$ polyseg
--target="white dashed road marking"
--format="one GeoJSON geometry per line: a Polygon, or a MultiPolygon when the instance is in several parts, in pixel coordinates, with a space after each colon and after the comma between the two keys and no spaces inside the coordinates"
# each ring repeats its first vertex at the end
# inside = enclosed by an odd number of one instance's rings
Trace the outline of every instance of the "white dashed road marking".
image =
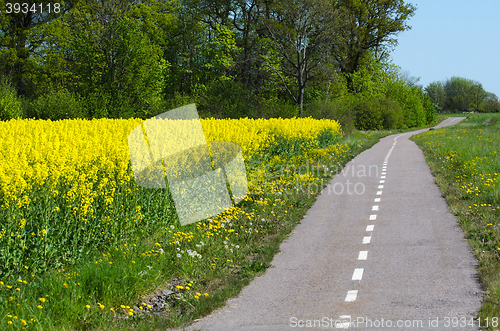
{"type": "Polygon", "coordinates": [[[374,202],[380,202],[381,200],[381,198],[375,198],[374,202]]]}
{"type": "Polygon", "coordinates": [[[374,225],[368,225],[366,229],[366,231],[373,231],[374,229],[374,225]]]}
{"type": "Polygon", "coordinates": [[[364,270],[363,268],[356,268],[353,273],[352,280],[360,280],[358,281],[362,280],[362,278],[364,270]]]}
{"type": "Polygon", "coordinates": [[[372,205],[372,211],[378,211],[379,210],[379,206],[378,205],[374,205],[373,207],[372,205]]]}
{"type": "Polygon", "coordinates": [[[349,290],[345,299],[346,302],[352,302],[356,300],[357,296],[358,290],[351,290],[350,292],[349,290]]]}
{"type": "Polygon", "coordinates": [[[371,236],[365,236],[364,238],[363,236],[363,240],[362,243],[365,244],[369,244],[371,240],[371,236]]]}
{"type": "Polygon", "coordinates": [[[358,256],[358,260],[367,260],[367,257],[368,251],[360,251],[358,256]]]}
{"type": "Polygon", "coordinates": [[[377,215],[370,215],[369,220],[376,220],[377,215]]]}
{"type": "Polygon", "coordinates": [[[350,315],[341,315],[339,319],[339,321],[336,321],[335,326],[335,328],[342,329],[348,329],[350,325],[351,317],[350,315]]]}

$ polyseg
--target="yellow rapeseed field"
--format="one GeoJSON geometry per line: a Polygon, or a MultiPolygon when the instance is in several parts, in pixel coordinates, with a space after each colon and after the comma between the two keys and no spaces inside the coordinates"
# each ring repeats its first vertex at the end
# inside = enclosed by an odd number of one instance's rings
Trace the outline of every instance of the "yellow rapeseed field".
{"type": "MultiPolygon", "coordinates": [[[[19,263],[21,259],[36,257],[42,261],[62,254],[57,248],[69,245],[82,246],[102,243],[126,229],[136,228],[144,219],[140,205],[132,201],[137,189],[131,169],[127,137],[131,130],[142,123],[142,119],[110,119],[46,121],[26,119],[0,122],[0,213],[3,217],[0,229],[0,247],[9,247],[7,256],[15,251],[23,251],[18,260],[4,261],[6,267],[13,262],[20,271],[25,264],[31,267],[30,262],[19,263]],[[67,241],[61,241],[60,237],[64,233],[67,241]],[[120,224],[116,218],[123,219],[120,224]],[[131,202],[127,206],[123,201],[131,202]]],[[[291,141],[299,141],[303,149],[313,150],[319,147],[317,136],[326,130],[333,136],[339,136],[341,132],[340,126],[336,121],[307,118],[295,119],[246,119],[202,119],[201,122],[207,141],[233,141],[241,147],[245,162],[258,157],[265,157],[266,146],[272,145],[278,136],[291,141]]],[[[63,259],[71,260],[71,253],[67,252],[63,259]]],[[[258,189],[255,184],[250,189],[258,189]]]]}

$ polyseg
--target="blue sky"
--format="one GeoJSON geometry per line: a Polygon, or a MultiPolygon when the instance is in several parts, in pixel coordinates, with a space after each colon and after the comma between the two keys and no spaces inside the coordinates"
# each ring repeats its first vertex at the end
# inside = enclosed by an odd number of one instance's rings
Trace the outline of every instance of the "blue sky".
{"type": "Polygon", "coordinates": [[[412,29],[401,33],[397,36],[398,45],[391,55],[392,61],[404,71],[408,71],[411,76],[420,77],[418,84],[425,86],[434,81],[443,81],[454,76],[464,77],[480,82],[485,90],[494,93],[500,97],[500,0],[480,0],[476,1],[452,0],[408,0],[407,2],[414,4],[417,8],[415,15],[408,21],[412,29]]]}

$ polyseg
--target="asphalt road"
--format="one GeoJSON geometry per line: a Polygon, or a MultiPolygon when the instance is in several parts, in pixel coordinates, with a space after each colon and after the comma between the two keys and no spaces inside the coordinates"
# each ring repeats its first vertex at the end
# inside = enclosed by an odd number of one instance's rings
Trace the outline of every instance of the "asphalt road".
{"type": "MultiPolygon", "coordinates": [[[[226,306],[188,326],[185,330],[325,330],[332,329],[367,330],[478,330],[474,317],[481,306],[482,292],[475,269],[477,264],[454,215],[452,215],[433,178],[420,149],[408,137],[426,130],[389,136],[356,157],[333,179],[286,241],[280,246],[281,252],[275,256],[271,268],[244,288],[238,297],[229,300],[226,306]]],[[[456,124],[464,118],[449,118],[437,127],[456,124]]]]}

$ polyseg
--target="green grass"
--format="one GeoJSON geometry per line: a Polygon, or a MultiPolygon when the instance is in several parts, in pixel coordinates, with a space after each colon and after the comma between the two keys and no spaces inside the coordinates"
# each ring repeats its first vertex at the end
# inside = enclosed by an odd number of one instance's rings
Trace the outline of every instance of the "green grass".
{"type": "MultiPolygon", "coordinates": [[[[482,306],[478,316],[483,321],[500,316],[500,158],[498,154],[500,143],[500,114],[458,114],[469,117],[456,126],[431,131],[418,135],[412,138],[422,150],[439,186],[447,200],[452,212],[456,215],[473,251],[479,262],[478,272],[485,294],[482,306]]],[[[491,326],[491,330],[499,328],[491,326]]]]}

